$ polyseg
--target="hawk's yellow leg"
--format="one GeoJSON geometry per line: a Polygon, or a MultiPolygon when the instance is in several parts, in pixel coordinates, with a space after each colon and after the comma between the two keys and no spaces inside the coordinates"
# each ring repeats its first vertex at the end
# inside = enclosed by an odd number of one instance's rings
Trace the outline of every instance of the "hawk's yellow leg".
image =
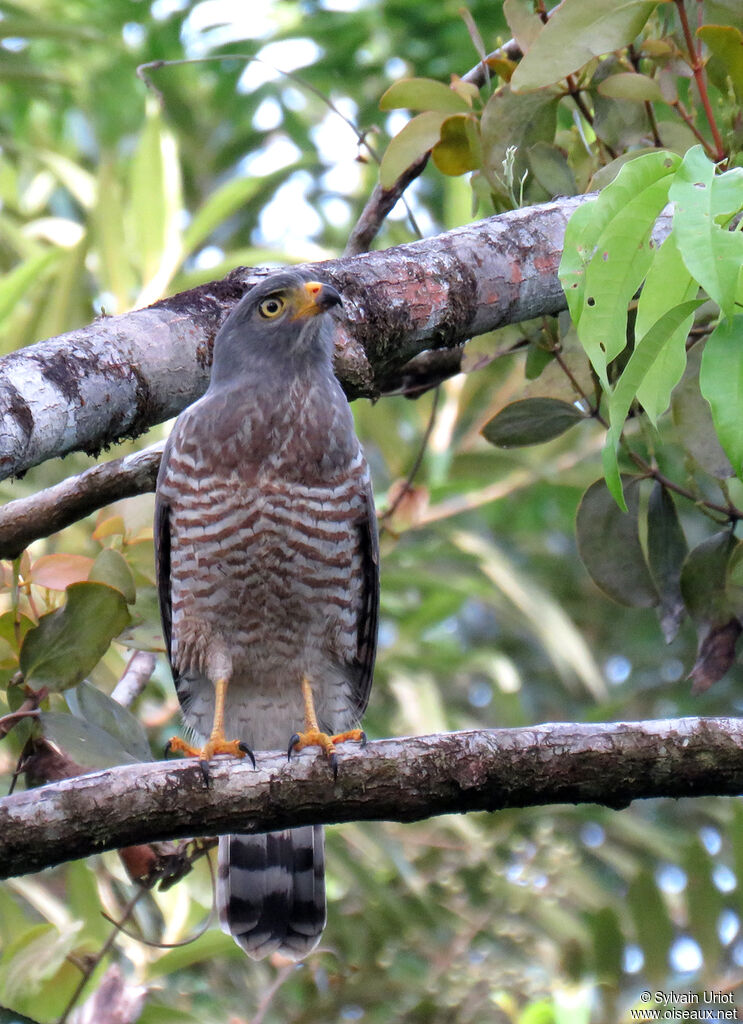
{"type": "Polygon", "coordinates": [[[166,747],[166,752],[182,752],[188,757],[198,757],[202,765],[202,772],[207,763],[215,756],[219,754],[228,754],[238,758],[249,757],[255,768],[255,760],[252,753],[247,745],[238,740],[227,740],[224,731],[224,709],[228,680],[220,677],[215,684],[215,706],[212,731],[205,745],[200,749],[192,746],[178,736],[172,737],[166,747]]]}
{"type": "Polygon", "coordinates": [[[335,744],[350,740],[360,742],[363,747],[366,743],[366,735],[360,728],[333,735],[322,732],[319,728],[310,684],[305,675],[301,683],[304,704],[305,722],[305,732],[296,733],[291,737],[288,750],[288,755],[290,759],[292,751],[297,751],[309,746],[319,746],[329,760],[335,777],[337,775],[337,756],[335,750],[335,744]]]}

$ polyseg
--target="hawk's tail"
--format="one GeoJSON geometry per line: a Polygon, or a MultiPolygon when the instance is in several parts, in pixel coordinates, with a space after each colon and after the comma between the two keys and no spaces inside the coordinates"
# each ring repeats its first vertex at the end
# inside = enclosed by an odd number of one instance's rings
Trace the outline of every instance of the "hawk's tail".
{"type": "Polygon", "coordinates": [[[319,942],[326,920],[324,868],[324,833],[322,825],[305,827],[257,835],[230,835],[221,837],[219,844],[219,873],[217,900],[221,927],[254,959],[260,959],[275,951],[292,960],[300,960],[310,953],[319,942]]]}

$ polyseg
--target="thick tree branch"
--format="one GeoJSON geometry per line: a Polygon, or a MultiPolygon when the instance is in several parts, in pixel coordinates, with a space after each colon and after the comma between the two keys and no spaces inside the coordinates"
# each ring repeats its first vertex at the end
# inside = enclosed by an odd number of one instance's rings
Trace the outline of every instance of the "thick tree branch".
{"type": "MultiPolygon", "coordinates": [[[[344,292],[343,318],[338,324],[335,366],[349,396],[375,396],[397,387],[404,364],[424,350],[459,346],[470,337],[509,323],[559,311],[566,306],[557,276],[566,222],[573,210],[591,196],[568,198],[490,218],[420,242],[315,265],[344,292]]],[[[0,360],[0,478],[24,473],[31,466],[74,450],[93,452],[171,417],[202,394],[208,379],[211,344],[221,322],[238,299],[267,272],[238,268],[223,280],[175,295],[143,310],[98,320],[86,327],[16,352],[0,360]]]]}
{"type": "Polygon", "coordinates": [[[308,750],[287,763],[285,754],[259,754],[257,770],[244,762],[223,762],[213,767],[208,790],[195,760],[121,766],[19,793],[0,801],[0,878],[34,871],[68,860],[132,844],[236,830],[256,832],[303,824],[367,820],[412,821],[440,814],[561,803],[600,803],[619,808],[638,798],[741,794],[743,790],[743,720],[686,718],[673,720],[599,724],[560,723],[515,729],[465,732],[373,742],[363,751],[345,747],[336,783],[326,761],[308,750]]]}

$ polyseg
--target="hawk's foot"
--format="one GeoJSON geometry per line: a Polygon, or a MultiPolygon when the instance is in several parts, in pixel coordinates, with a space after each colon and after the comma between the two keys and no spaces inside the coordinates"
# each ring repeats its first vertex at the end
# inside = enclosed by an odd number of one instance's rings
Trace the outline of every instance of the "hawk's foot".
{"type": "Polygon", "coordinates": [[[348,741],[355,741],[360,743],[362,747],[366,745],[367,738],[363,730],[356,729],[333,735],[329,735],[315,728],[310,728],[306,732],[296,733],[290,739],[287,755],[289,760],[292,753],[310,746],[319,746],[330,763],[334,778],[337,778],[338,770],[338,761],[335,749],[336,744],[348,741]]]}
{"type": "Polygon", "coordinates": [[[187,757],[193,757],[198,758],[202,773],[208,786],[208,764],[216,755],[225,754],[241,759],[247,756],[255,769],[256,764],[254,756],[249,747],[243,742],[236,740],[229,741],[222,735],[212,733],[205,745],[201,748],[194,747],[176,735],[168,741],[165,750],[166,755],[175,752],[181,752],[187,757]]]}

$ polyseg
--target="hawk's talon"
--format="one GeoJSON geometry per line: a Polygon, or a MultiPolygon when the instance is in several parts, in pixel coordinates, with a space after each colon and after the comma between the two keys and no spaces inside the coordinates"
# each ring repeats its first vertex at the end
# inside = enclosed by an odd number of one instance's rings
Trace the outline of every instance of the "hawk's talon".
{"type": "Polygon", "coordinates": [[[198,764],[207,790],[210,789],[209,761],[205,759],[200,758],[198,764]]]}
{"type": "Polygon", "coordinates": [[[366,742],[366,737],[362,730],[357,729],[334,735],[329,735],[316,728],[310,727],[306,732],[294,734],[290,739],[288,751],[288,760],[290,760],[292,752],[311,746],[316,746],[320,748],[328,760],[335,780],[338,774],[338,757],[335,749],[336,744],[348,741],[357,741],[363,747],[366,742]]]}
{"type": "Polygon", "coordinates": [[[239,741],[238,744],[238,748],[243,754],[249,758],[251,762],[254,769],[256,768],[256,762],[255,757],[252,751],[246,743],[239,741]]]}
{"type": "Polygon", "coordinates": [[[364,730],[360,730],[361,734],[359,739],[360,747],[363,750],[367,745],[368,739],[364,730]]]}

